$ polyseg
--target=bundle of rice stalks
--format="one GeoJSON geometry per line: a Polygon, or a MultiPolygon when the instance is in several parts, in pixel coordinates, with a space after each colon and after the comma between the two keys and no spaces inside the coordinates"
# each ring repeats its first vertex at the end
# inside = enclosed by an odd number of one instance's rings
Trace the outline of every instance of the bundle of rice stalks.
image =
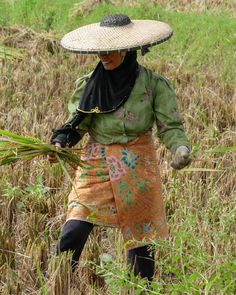
{"type": "MultiPolygon", "coordinates": [[[[20,135],[4,130],[0,130],[0,166],[2,166],[20,161],[31,160],[36,157],[44,155],[55,154],[55,155],[63,170],[66,175],[74,188],[76,194],[77,196],[76,188],[73,181],[64,165],[64,162],[68,164],[73,168],[86,165],[81,161],[80,157],[81,153],[81,149],[68,149],[64,148],[61,150],[56,149],[54,145],[47,144],[42,142],[41,140],[34,137],[27,137],[20,135]]],[[[86,208],[90,209],[89,207],[77,201],[80,205],[86,208]]]]}
{"type": "Polygon", "coordinates": [[[72,166],[72,167],[77,166],[82,166],[83,164],[81,160],[78,156],[80,155],[80,149],[67,149],[59,150],[55,148],[55,146],[48,144],[44,143],[40,140],[36,138],[32,137],[26,137],[12,133],[8,131],[0,129],[0,166],[9,164],[14,163],[20,160],[31,160],[38,156],[51,154],[55,154],[55,155],[59,162],[62,160],[72,166]]]}

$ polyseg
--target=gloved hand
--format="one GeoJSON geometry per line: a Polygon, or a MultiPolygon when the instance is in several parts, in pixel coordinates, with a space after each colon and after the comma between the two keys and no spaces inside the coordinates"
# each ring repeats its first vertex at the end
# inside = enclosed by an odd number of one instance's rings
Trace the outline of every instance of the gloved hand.
{"type": "Polygon", "coordinates": [[[71,147],[75,145],[81,140],[81,136],[80,135],[75,128],[72,128],[70,124],[66,124],[61,127],[61,128],[51,130],[53,131],[53,134],[50,141],[52,143],[50,144],[60,143],[60,144],[62,148],[67,147],[71,147]]]}
{"type": "Polygon", "coordinates": [[[179,146],[176,150],[171,163],[171,167],[175,169],[181,169],[188,165],[191,161],[190,156],[190,149],[186,146],[179,146]]]}

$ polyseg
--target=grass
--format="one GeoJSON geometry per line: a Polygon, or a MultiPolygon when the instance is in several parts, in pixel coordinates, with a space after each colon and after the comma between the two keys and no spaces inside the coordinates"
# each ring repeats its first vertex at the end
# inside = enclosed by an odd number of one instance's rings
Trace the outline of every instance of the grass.
{"type": "Polygon", "coordinates": [[[2,0],[0,5],[2,13],[0,15],[0,23],[6,25],[13,24],[18,24],[23,25],[34,28],[34,29],[38,28],[40,30],[45,29],[50,29],[55,26],[58,28],[63,28],[64,24],[68,22],[69,16],[69,12],[72,8],[74,4],[80,2],[75,0],[70,1],[62,0],[47,1],[41,0],[24,0],[16,1],[6,0],[2,0]]]}
{"type": "Polygon", "coordinates": [[[174,36],[169,42],[153,48],[147,58],[149,63],[161,59],[165,62],[172,61],[177,68],[185,67],[187,69],[192,70],[193,74],[199,76],[198,71],[210,70],[214,71],[215,68],[221,66],[216,72],[221,72],[221,77],[225,80],[235,82],[235,70],[232,66],[232,60],[235,56],[233,43],[236,46],[234,33],[236,29],[235,19],[228,14],[223,12],[219,15],[215,15],[210,12],[199,13],[185,12],[167,11],[160,7],[151,5],[145,3],[136,8],[107,6],[100,6],[91,13],[86,19],[82,19],[81,25],[94,22],[98,22],[104,14],[116,13],[120,12],[129,14],[131,18],[141,19],[145,10],[145,18],[166,21],[174,28],[174,36]]]}
{"type": "Polygon", "coordinates": [[[77,16],[71,17],[69,15],[77,1],[52,1],[49,5],[44,1],[32,1],[26,0],[22,1],[13,1],[10,7],[5,8],[6,13],[2,14],[8,19],[5,21],[0,19],[0,23],[13,24],[23,24],[37,30],[48,30],[52,29],[61,35],[79,26],[95,22],[99,22],[104,15],[115,13],[127,13],[131,18],[138,19],[143,18],[161,20],[168,22],[174,29],[174,37],[169,42],[153,48],[147,58],[149,63],[161,58],[165,62],[172,61],[178,69],[184,65],[185,68],[192,70],[194,75],[199,75],[199,71],[210,71],[214,76],[216,67],[218,67],[217,72],[224,81],[235,83],[236,70],[232,65],[232,61],[236,62],[234,49],[236,45],[235,36],[236,25],[235,19],[224,6],[222,10],[218,9],[217,13],[213,10],[209,9],[200,13],[197,11],[184,11],[168,10],[151,1],[148,5],[142,1],[137,1],[139,4],[132,7],[123,5],[122,7],[104,3],[95,7],[89,14],[84,13],[86,17],[77,16]]]}
{"type": "MultiPolygon", "coordinates": [[[[235,204],[235,93],[235,70],[234,66],[235,22],[230,1],[218,1],[208,9],[197,8],[195,1],[165,1],[150,1],[148,5],[141,4],[130,7],[101,4],[97,6],[85,16],[68,16],[76,1],[0,1],[0,22],[8,26],[0,31],[0,48],[6,48],[10,59],[0,56],[0,128],[19,134],[31,134],[48,143],[52,128],[62,125],[67,116],[66,105],[73,90],[73,83],[79,76],[91,70],[96,61],[94,57],[83,57],[63,52],[59,49],[57,41],[65,32],[82,24],[98,21],[105,12],[129,11],[130,17],[160,19],[169,22],[175,31],[173,38],[168,42],[153,48],[145,58],[138,56],[141,63],[169,78],[174,84],[185,123],[185,129],[196,151],[192,165],[187,169],[177,172],[170,168],[170,154],[157,141],[157,154],[162,175],[163,190],[171,238],[165,241],[154,241],[156,257],[156,270],[153,285],[153,294],[232,294],[236,293],[235,204]],[[18,25],[27,25],[32,30],[26,30],[18,25]],[[18,52],[23,54],[18,58],[18,52]]],[[[72,183],[59,164],[52,166],[42,157],[30,162],[0,167],[0,293],[4,295],[13,294],[45,294],[45,290],[50,294],[108,294],[127,294],[126,289],[130,289],[131,294],[139,294],[145,287],[145,281],[128,276],[125,261],[126,255],[119,230],[95,228],[86,244],[77,272],[71,275],[68,265],[69,256],[55,257],[54,252],[65,217],[67,198],[72,183]],[[107,254],[111,255],[113,263],[101,259],[107,254]]],[[[75,171],[68,169],[69,175],[72,179],[75,171]]]]}

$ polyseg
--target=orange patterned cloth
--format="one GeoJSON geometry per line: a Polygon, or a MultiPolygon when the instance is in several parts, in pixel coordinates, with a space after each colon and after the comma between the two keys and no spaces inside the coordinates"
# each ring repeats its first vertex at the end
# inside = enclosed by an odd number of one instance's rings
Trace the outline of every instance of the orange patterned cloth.
{"type": "Polygon", "coordinates": [[[168,232],[164,206],[161,191],[161,185],[160,174],[157,163],[155,150],[151,132],[147,132],[136,139],[125,144],[115,144],[105,145],[95,142],[87,142],[82,159],[88,164],[82,168],[80,166],[76,172],[75,181],[76,193],[74,188],[69,195],[68,203],[67,220],[71,219],[84,220],[95,224],[116,227],[120,227],[122,232],[126,248],[129,249],[149,244],[151,239],[163,238],[168,236],[168,232]]]}

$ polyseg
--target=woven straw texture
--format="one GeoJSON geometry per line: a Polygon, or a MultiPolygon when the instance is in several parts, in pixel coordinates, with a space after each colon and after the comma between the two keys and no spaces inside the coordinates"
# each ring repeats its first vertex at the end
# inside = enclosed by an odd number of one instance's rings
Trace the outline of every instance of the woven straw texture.
{"type": "Polygon", "coordinates": [[[99,22],[97,23],[81,27],[67,34],[61,39],[61,46],[70,51],[81,53],[99,53],[118,52],[122,50],[129,51],[139,49],[145,46],[150,46],[164,42],[171,37],[173,32],[169,25],[162,22],[150,20],[133,20],[131,24],[119,27],[101,27],[99,22]]]}

